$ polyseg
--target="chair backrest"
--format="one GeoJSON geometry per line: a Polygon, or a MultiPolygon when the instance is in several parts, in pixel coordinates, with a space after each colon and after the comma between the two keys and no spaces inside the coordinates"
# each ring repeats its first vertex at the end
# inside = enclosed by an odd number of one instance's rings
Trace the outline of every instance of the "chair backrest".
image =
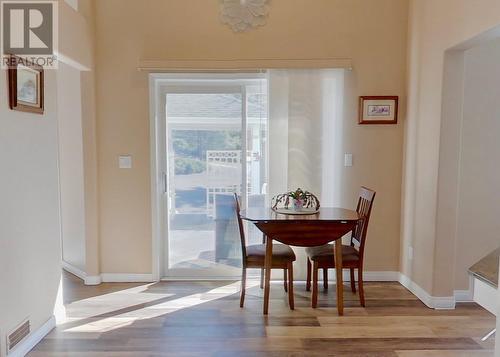
{"type": "Polygon", "coordinates": [[[375,198],[376,192],[372,190],[365,187],[361,187],[357,206],[356,210],[361,218],[358,224],[354,230],[352,235],[351,244],[357,243],[359,246],[360,255],[363,256],[369,222],[373,204],[375,198]]]}
{"type": "Polygon", "coordinates": [[[243,266],[247,265],[246,264],[246,242],[244,228],[243,223],[240,212],[240,205],[238,196],[235,192],[234,194],[235,208],[235,212],[236,212],[239,230],[240,234],[240,238],[242,254],[242,258],[243,266]]]}

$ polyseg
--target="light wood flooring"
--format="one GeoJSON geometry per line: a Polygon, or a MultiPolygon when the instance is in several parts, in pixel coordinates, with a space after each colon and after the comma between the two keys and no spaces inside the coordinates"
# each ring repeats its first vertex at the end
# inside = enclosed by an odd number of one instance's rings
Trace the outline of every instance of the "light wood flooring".
{"type": "Polygon", "coordinates": [[[272,284],[269,317],[262,316],[262,292],[256,283],[251,283],[246,296],[245,308],[240,309],[238,298],[239,282],[163,282],[155,284],[104,284],[94,287],[85,287],[78,278],[64,272],[64,295],[67,317],[28,355],[32,357],[86,356],[285,356],[368,356],[373,357],[388,356],[411,357],[429,356],[456,357],[480,357],[493,356],[494,340],[481,342],[481,338],[495,327],[495,317],[474,303],[459,304],[456,310],[440,311],[428,309],[414,296],[398,283],[366,283],[367,308],[361,308],[356,297],[346,284],[345,293],[345,316],[338,318],[335,303],[335,287],[331,285],[327,294],[320,290],[318,309],[310,308],[310,297],[303,284],[295,284],[296,311],[289,311],[282,284],[272,284]]]}

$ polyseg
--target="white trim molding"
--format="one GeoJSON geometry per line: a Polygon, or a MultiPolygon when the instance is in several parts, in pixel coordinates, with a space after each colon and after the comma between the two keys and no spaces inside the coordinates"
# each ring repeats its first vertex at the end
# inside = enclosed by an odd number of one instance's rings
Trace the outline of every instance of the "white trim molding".
{"type": "Polygon", "coordinates": [[[91,276],[87,275],[87,273],[71,264],[65,261],[62,261],[62,269],[70,273],[83,280],[85,285],[91,286],[98,285],[102,283],[102,280],[101,275],[93,276],[91,276]]]}
{"type": "Polygon", "coordinates": [[[103,273],[96,276],[88,276],[84,279],[85,285],[98,285],[102,283],[147,283],[154,282],[153,274],[118,273],[103,273]]]}
{"type": "Polygon", "coordinates": [[[473,280],[470,279],[468,290],[455,290],[452,296],[446,296],[442,297],[438,296],[433,296],[405,275],[399,272],[400,277],[399,282],[422,301],[427,307],[435,309],[455,309],[456,303],[465,302],[473,302],[474,291],[473,293],[474,285],[473,280]]]}
{"type": "Polygon", "coordinates": [[[132,274],[110,273],[102,273],[101,276],[102,282],[113,283],[150,283],[155,281],[153,278],[153,274],[132,274]]]}
{"type": "Polygon", "coordinates": [[[470,289],[466,290],[455,290],[454,293],[455,301],[458,302],[473,302],[473,291],[472,286],[470,289]]]}
{"type": "Polygon", "coordinates": [[[86,272],[85,272],[79,268],[63,260],[62,263],[62,268],[66,271],[85,281],[87,277],[87,276],[86,272]]]}
{"type": "Polygon", "coordinates": [[[85,285],[98,285],[102,283],[143,283],[143,282],[147,283],[155,281],[152,274],[119,273],[103,273],[99,275],[91,276],[87,275],[84,271],[64,261],[63,260],[62,265],[64,270],[74,275],[83,280],[85,285]]]}
{"type": "Polygon", "coordinates": [[[24,357],[47,335],[56,327],[56,321],[55,316],[51,316],[49,320],[36,330],[34,331],[27,337],[6,356],[10,357],[24,357]]]}
{"type": "MultiPolygon", "coordinates": [[[[400,273],[396,271],[363,271],[363,281],[370,282],[399,282],[400,273]]],[[[347,270],[343,270],[343,282],[350,282],[350,272],[347,270]]],[[[332,284],[337,281],[334,275],[331,280],[332,284]]],[[[357,273],[356,275],[356,282],[357,280],[357,273]]]]}
{"type": "Polygon", "coordinates": [[[469,288],[466,290],[455,290],[453,293],[456,302],[474,302],[474,276],[471,274],[469,274],[469,288]]]}
{"type": "Polygon", "coordinates": [[[400,273],[400,277],[399,282],[411,292],[418,298],[427,306],[434,309],[455,309],[456,301],[455,296],[444,297],[440,297],[432,296],[425,290],[417,284],[404,274],[400,273]]]}
{"type": "MultiPolygon", "coordinates": [[[[395,271],[365,271],[363,274],[363,280],[366,282],[399,282],[400,273],[395,271]]],[[[241,278],[239,277],[220,277],[204,278],[196,277],[198,278],[186,277],[164,277],[159,280],[162,281],[233,281],[238,280],[241,278]]],[[[350,282],[350,273],[347,271],[343,271],[343,282],[350,282]]],[[[256,275],[247,277],[247,281],[258,281],[260,278],[256,275]]],[[[271,282],[274,283],[281,283],[284,281],[278,278],[279,279],[272,279],[271,282]]],[[[299,280],[295,279],[293,283],[301,283],[305,284],[306,280],[299,280]]],[[[337,281],[333,275],[332,279],[329,279],[329,282],[333,284],[337,281]]]]}
{"type": "Polygon", "coordinates": [[[87,276],[84,280],[84,284],[89,286],[98,285],[102,283],[102,280],[101,275],[96,275],[98,276],[87,276]]]}
{"type": "Polygon", "coordinates": [[[454,291],[454,295],[456,302],[474,302],[474,278],[472,274],[469,274],[469,280],[468,289],[466,290],[456,290],[454,291]]]}
{"type": "Polygon", "coordinates": [[[238,72],[261,71],[268,69],[315,69],[322,68],[329,69],[338,68],[352,70],[353,66],[353,62],[351,58],[291,58],[263,58],[261,59],[226,59],[222,60],[206,59],[198,59],[184,60],[180,59],[158,60],[143,59],[139,61],[137,69],[140,71],[144,71],[160,73],[163,72],[203,72],[220,71],[227,72],[234,71],[238,72]]]}
{"type": "MultiPolygon", "coordinates": [[[[383,282],[399,282],[399,279],[400,273],[396,271],[365,271],[367,272],[363,272],[363,277],[365,281],[378,282],[376,281],[383,282]]],[[[350,273],[344,272],[344,281],[350,281],[350,273]]]]}

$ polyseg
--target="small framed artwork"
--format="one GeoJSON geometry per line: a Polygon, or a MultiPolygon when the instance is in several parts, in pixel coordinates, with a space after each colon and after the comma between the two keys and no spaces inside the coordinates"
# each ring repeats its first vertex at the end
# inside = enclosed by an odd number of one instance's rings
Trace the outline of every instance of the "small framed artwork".
{"type": "Polygon", "coordinates": [[[359,113],[359,124],[397,124],[398,116],[398,96],[360,96],[359,113]]]}
{"type": "Polygon", "coordinates": [[[34,64],[22,58],[11,55],[9,61],[8,75],[9,97],[9,103],[10,109],[20,111],[40,114],[44,114],[44,72],[42,67],[34,64]]]}

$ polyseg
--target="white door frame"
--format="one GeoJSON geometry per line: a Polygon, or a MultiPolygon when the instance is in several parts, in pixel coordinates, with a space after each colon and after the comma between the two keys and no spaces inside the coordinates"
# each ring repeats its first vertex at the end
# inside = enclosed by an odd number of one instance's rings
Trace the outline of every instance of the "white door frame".
{"type": "MultiPolygon", "coordinates": [[[[168,232],[168,221],[165,225],[163,217],[169,212],[165,199],[160,198],[168,191],[166,160],[162,160],[162,152],[166,152],[167,147],[166,138],[165,101],[167,88],[174,91],[177,86],[185,88],[187,84],[194,87],[208,80],[220,80],[220,85],[226,88],[231,85],[229,81],[234,80],[242,81],[246,79],[251,80],[266,78],[264,73],[215,74],[201,73],[182,74],[178,73],[150,73],[149,78],[150,100],[150,134],[151,198],[152,220],[152,274],[154,282],[162,279],[164,269],[163,265],[164,239],[168,232]]],[[[242,132],[242,149],[246,154],[246,122],[242,132]]],[[[244,171],[247,165],[242,165],[244,171]]]]}

